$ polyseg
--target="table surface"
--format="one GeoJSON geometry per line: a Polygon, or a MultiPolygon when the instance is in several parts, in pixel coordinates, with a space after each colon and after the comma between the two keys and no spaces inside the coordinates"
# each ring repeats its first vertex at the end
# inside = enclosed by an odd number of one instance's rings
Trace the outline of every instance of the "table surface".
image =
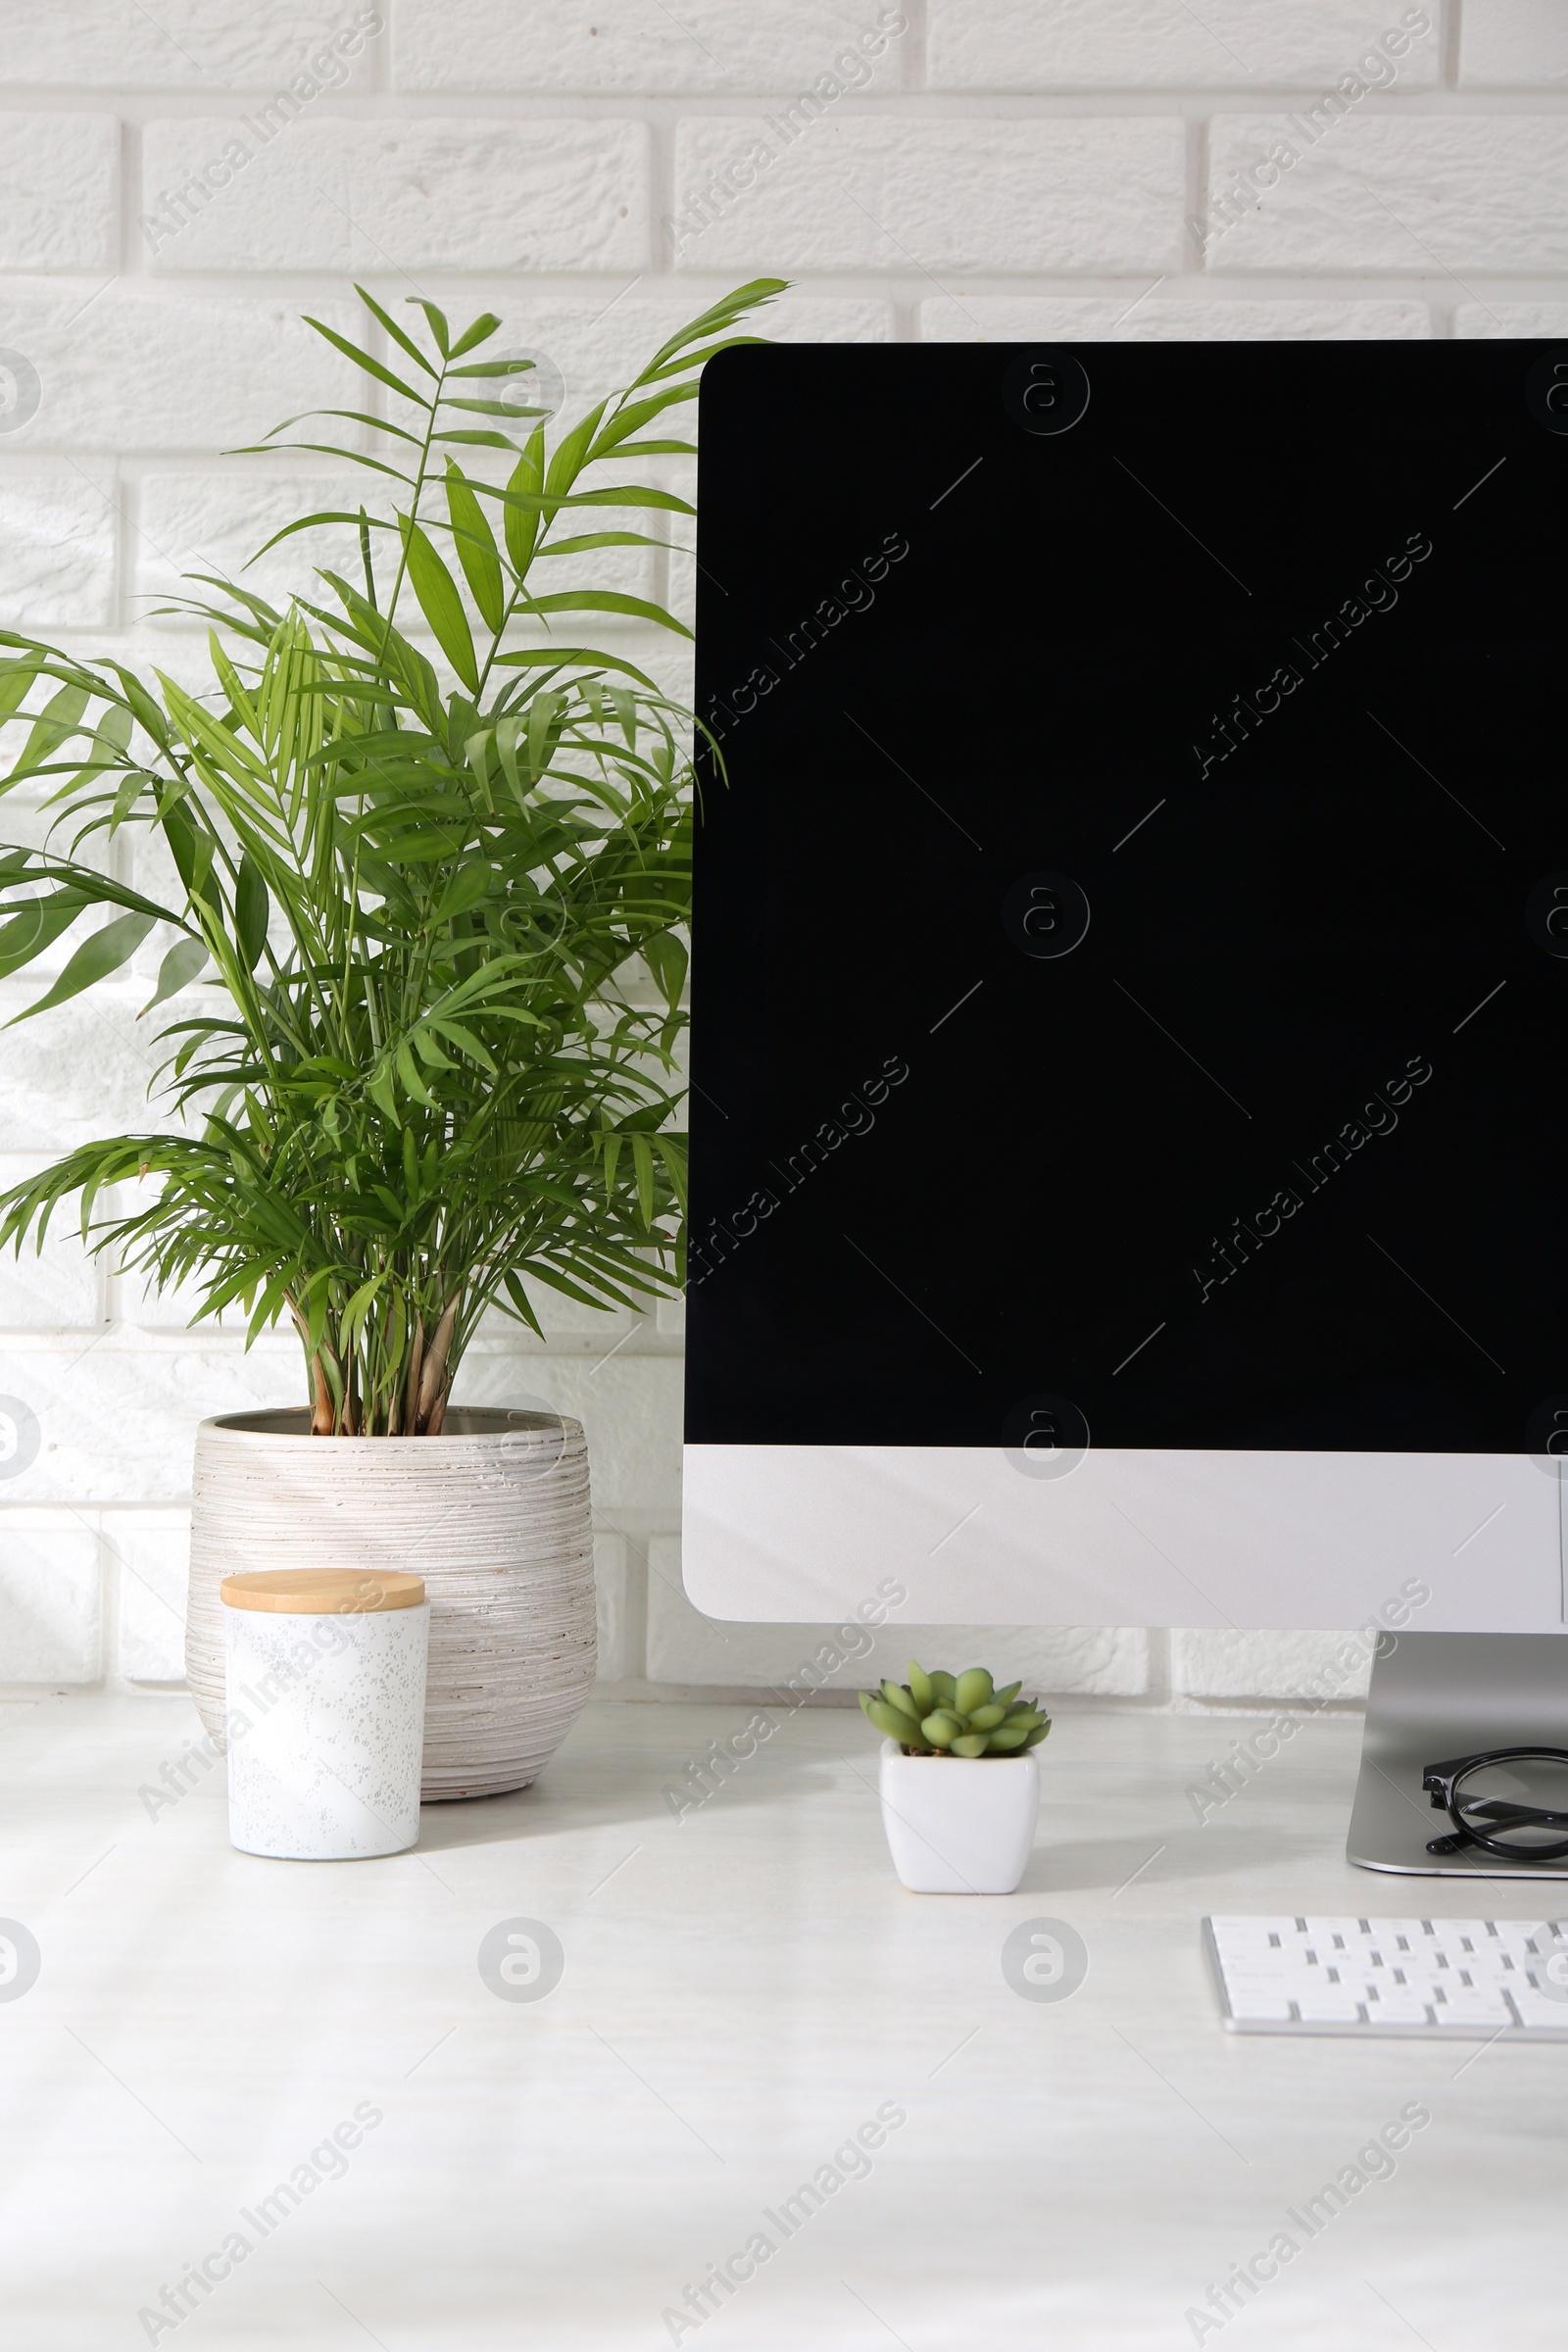
{"type": "MultiPolygon", "coordinates": [[[[662,2346],[945,2352],[1025,2340],[1086,2351],[1212,2343],[1376,2352],[1528,2352],[1561,2345],[1566,2048],[1227,2036],[1199,1947],[1205,1911],[1449,1912],[1458,1888],[1357,1872],[1343,1857],[1360,1726],[1320,1717],[1205,1822],[1187,1793],[1251,1723],[1082,1711],[1060,1717],[1045,1749],[1039,1837],[1022,1887],[1012,1897],[915,1897],[895,1882],[880,1831],[875,1739],[857,1712],[806,1710],[786,1719],[710,1798],[676,1815],[665,1793],[747,1708],[595,1703],[530,1791],[425,1810],[416,1852],[350,1864],[266,1862],[227,1846],[221,1768],[156,1807],[199,1727],[183,1697],[63,1699],[0,1710],[0,1916],[30,1931],[42,1956],[36,1983],[0,2004],[5,2191],[0,2210],[6,2338],[23,2352],[105,2352],[145,2342],[339,2352],[629,2352],[662,2346]],[[1008,1932],[1036,1919],[1066,1921],[1088,1947],[1088,1979],[1064,2001],[1020,1998],[1000,1964],[1008,1932]],[[559,1937],[564,1971],[546,1998],[500,1998],[477,1964],[487,1932],[522,1919],[559,1937]],[[203,2257],[220,2277],[177,2327],[139,2317],[203,2257]],[[1296,2248],[1250,2299],[1207,2296],[1284,2232],[1296,2248]],[[1292,2216],[1348,2169],[1367,2175],[1311,2235],[1292,2216]],[[1430,2115],[1391,2163],[1356,2155],[1409,2108],[1430,2115]],[[685,2296],[760,2234],[730,2292],[685,2296]]],[[[1462,1890],[1494,1917],[1538,1917],[1528,1887],[1505,1882],[1462,1890]]]]}

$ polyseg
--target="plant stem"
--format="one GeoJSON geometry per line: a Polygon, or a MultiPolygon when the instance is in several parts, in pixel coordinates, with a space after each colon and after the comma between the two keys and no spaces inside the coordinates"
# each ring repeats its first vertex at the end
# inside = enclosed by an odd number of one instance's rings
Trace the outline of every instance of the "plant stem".
{"type": "Polygon", "coordinates": [[[428,1425],[442,1383],[463,1294],[460,1289],[454,1291],[443,1309],[422,1370],[418,1395],[417,1431],[428,1435],[428,1425]]]}

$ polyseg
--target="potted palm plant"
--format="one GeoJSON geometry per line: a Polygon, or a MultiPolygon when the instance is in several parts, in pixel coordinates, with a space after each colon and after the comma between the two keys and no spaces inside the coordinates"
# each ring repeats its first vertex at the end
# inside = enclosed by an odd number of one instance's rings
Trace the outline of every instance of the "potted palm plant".
{"type": "Polygon", "coordinates": [[[0,979],[83,933],[27,1019],[122,971],[159,925],[168,944],[144,1013],[162,1009],[164,1127],[84,1145],[0,1199],[0,1242],[41,1244],[53,1213],[75,1200],[85,1246],[198,1295],[199,1316],[243,1311],[250,1340],[286,1318],[302,1345],[305,1399],[297,1409],[223,1417],[197,1435],[187,1664],[204,1722],[223,1740],[223,1685],[217,1588],[223,1575],[274,1566],[393,1567],[420,1573],[432,1599],[425,1796],[517,1788],[540,1770],[587,1696],[595,1661],[587,1462],[579,1423],[460,1405],[453,1385],[481,1317],[496,1311],[538,1331],[529,1281],[609,1309],[671,1291],[683,1277],[684,1139],[677,1127],[694,719],[632,662],[575,641],[582,616],[616,612],[686,634],[664,609],[608,589],[547,587],[552,560],[663,542],[626,526],[627,513],[690,514],[673,492],[619,479],[626,461],[689,450],[660,420],[696,394],[701,367],[779,281],[756,281],[692,320],[635,378],[549,444],[511,360],[483,356],[501,321],[486,313],[458,334],[429,302],[410,330],[362,290],[389,356],[310,322],[403,408],[354,417],[370,447],[303,444],[372,470],[394,511],[303,514],[276,537],[329,522],[357,531],[361,577],[325,570],[282,612],[239,584],[200,575],[214,683],[206,692],[0,632],[0,720],[29,729],[0,793],[43,779],[55,821],[45,849],[0,848],[0,979]],[[84,857],[127,832],[157,837],[174,880],[163,898],[120,882],[84,857]]]}

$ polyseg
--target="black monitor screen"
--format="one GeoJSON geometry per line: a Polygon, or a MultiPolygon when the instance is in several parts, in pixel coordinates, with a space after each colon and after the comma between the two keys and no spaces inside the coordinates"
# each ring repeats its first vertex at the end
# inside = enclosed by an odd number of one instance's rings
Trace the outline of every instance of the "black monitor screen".
{"type": "Polygon", "coordinates": [[[1043,1430],[1109,1446],[1516,1451],[1568,1443],[1568,345],[1494,343],[746,348],[719,357],[702,389],[697,700],[726,767],[706,775],[695,885],[688,1442],[966,1446],[1016,1444],[1043,1430]]]}

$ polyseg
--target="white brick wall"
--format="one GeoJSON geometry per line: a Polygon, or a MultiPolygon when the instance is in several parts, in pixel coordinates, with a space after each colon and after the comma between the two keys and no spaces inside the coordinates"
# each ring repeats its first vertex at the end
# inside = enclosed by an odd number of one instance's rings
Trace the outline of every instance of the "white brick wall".
{"type": "MultiPolygon", "coordinates": [[[[618,119],[538,121],[521,139],[513,122],[466,117],[400,117],[381,122],[314,115],[290,123],[225,187],[203,202],[181,227],[147,237],[158,273],[318,271],[363,275],[395,266],[409,271],[634,272],[648,257],[649,133],[643,123],[618,119]]],[[[184,119],[148,123],[142,137],[147,189],[175,191],[247,133],[242,121],[184,119]]]]}
{"type": "Polygon", "coordinates": [[[45,271],[113,270],[117,255],[121,173],[121,127],[112,115],[41,114],[9,119],[0,148],[0,270],[45,271]]]}
{"type": "MultiPolygon", "coordinates": [[[[956,90],[1184,91],[1242,86],[1310,88],[1332,82],[1354,63],[1373,35],[1397,20],[1398,11],[1369,8],[1364,0],[1320,0],[1306,7],[1283,0],[1217,0],[1202,8],[1148,5],[1146,0],[1103,0],[1088,9],[1077,0],[929,0],[928,65],[933,87],[956,90]]],[[[1440,76],[1437,57],[1430,47],[1410,76],[1410,86],[1435,87],[1440,76]]]]}
{"type": "MultiPolygon", "coordinates": [[[[1180,266],[1186,132],[1176,117],[1023,120],[844,117],[842,107],[800,130],[745,195],[691,240],[690,267],[753,272],[768,268],[782,273],[949,271],[996,273],[1169,271],[1180,266]]],[[[674,165],[677,199],[683,210],[728,167],[738,166],[778,137],[763,115],[687,122],[676,132],[674,165]]]]}
{"type": "MultiPolygon", "coordinates": [[[[272,0],[262,10],[231,0],[74,0],[69,8],[0,0],[0,620],[195,675],[203,655],[187,623],[148,617],[187,565],[232,564],[275,528],[312,461],[225,456],[310,405],[365,406],[363,383],[299,322],[302,309],[342,324],[356,274],[389,305],[418,291],[461,311],[495,307],[514,343],[551,355],[581,404],[742,272],[795,276],[773,331],[797,339],[1389,337],[1568,332],[1568,13],[1566,0],[1427,0],[1431,25],[1396,0],[543,0],[498,9],[479,0],[272,0]],[[168,190],[185,219],[146,226],[168,190]]],[[[180,1301],[149,1301],[136,1279],[85,1266],[65,1230],[38,1260],[0,1265],[0,1391],[37,1416],[37,1458],[0,1490],[0,1690],[177,1680],[190,1435],[202,1413],[297,1396],[293,1347],[185,1329],[180,1301]]],[[[550,1298],[544,1344],[486,1333],[466,1377],[474,1400],[541,1398],[585,1419],[594,1452],[603,1673],[629,1694],[748,1690],[791,1673],[829,1637],[808,1628],[714,1628],[684,1600],[678,1573],[680,1309],[600,1318],[550,1298]]],[[[926,1645],[990,1654],[1051,1687],[1139,1706],[1231,1706],[1301,1691],[1330,1637],[973,1629],[926,1645]]],[[[132,982],[0,1036],[0,1179],[100,1130],[144,1125],[150,1058],[132,982]]],[[[901,1666],[922,1630],[890,1627],[834,1687],[901,1666]]],[[[684,603],[692,567],[678,553],[627,584],[684,603]]],[[[270,588],[333,553],[327,534],[258,568],[270,588]]],[[[36,835],[38,811],[4,808],[0,833],[36,835]]],[[[318,494],[335,504],[337,472],[322,462],[318,494]]],[[[0,986],[0,1022],[27,1000],[0,986]]]]}

